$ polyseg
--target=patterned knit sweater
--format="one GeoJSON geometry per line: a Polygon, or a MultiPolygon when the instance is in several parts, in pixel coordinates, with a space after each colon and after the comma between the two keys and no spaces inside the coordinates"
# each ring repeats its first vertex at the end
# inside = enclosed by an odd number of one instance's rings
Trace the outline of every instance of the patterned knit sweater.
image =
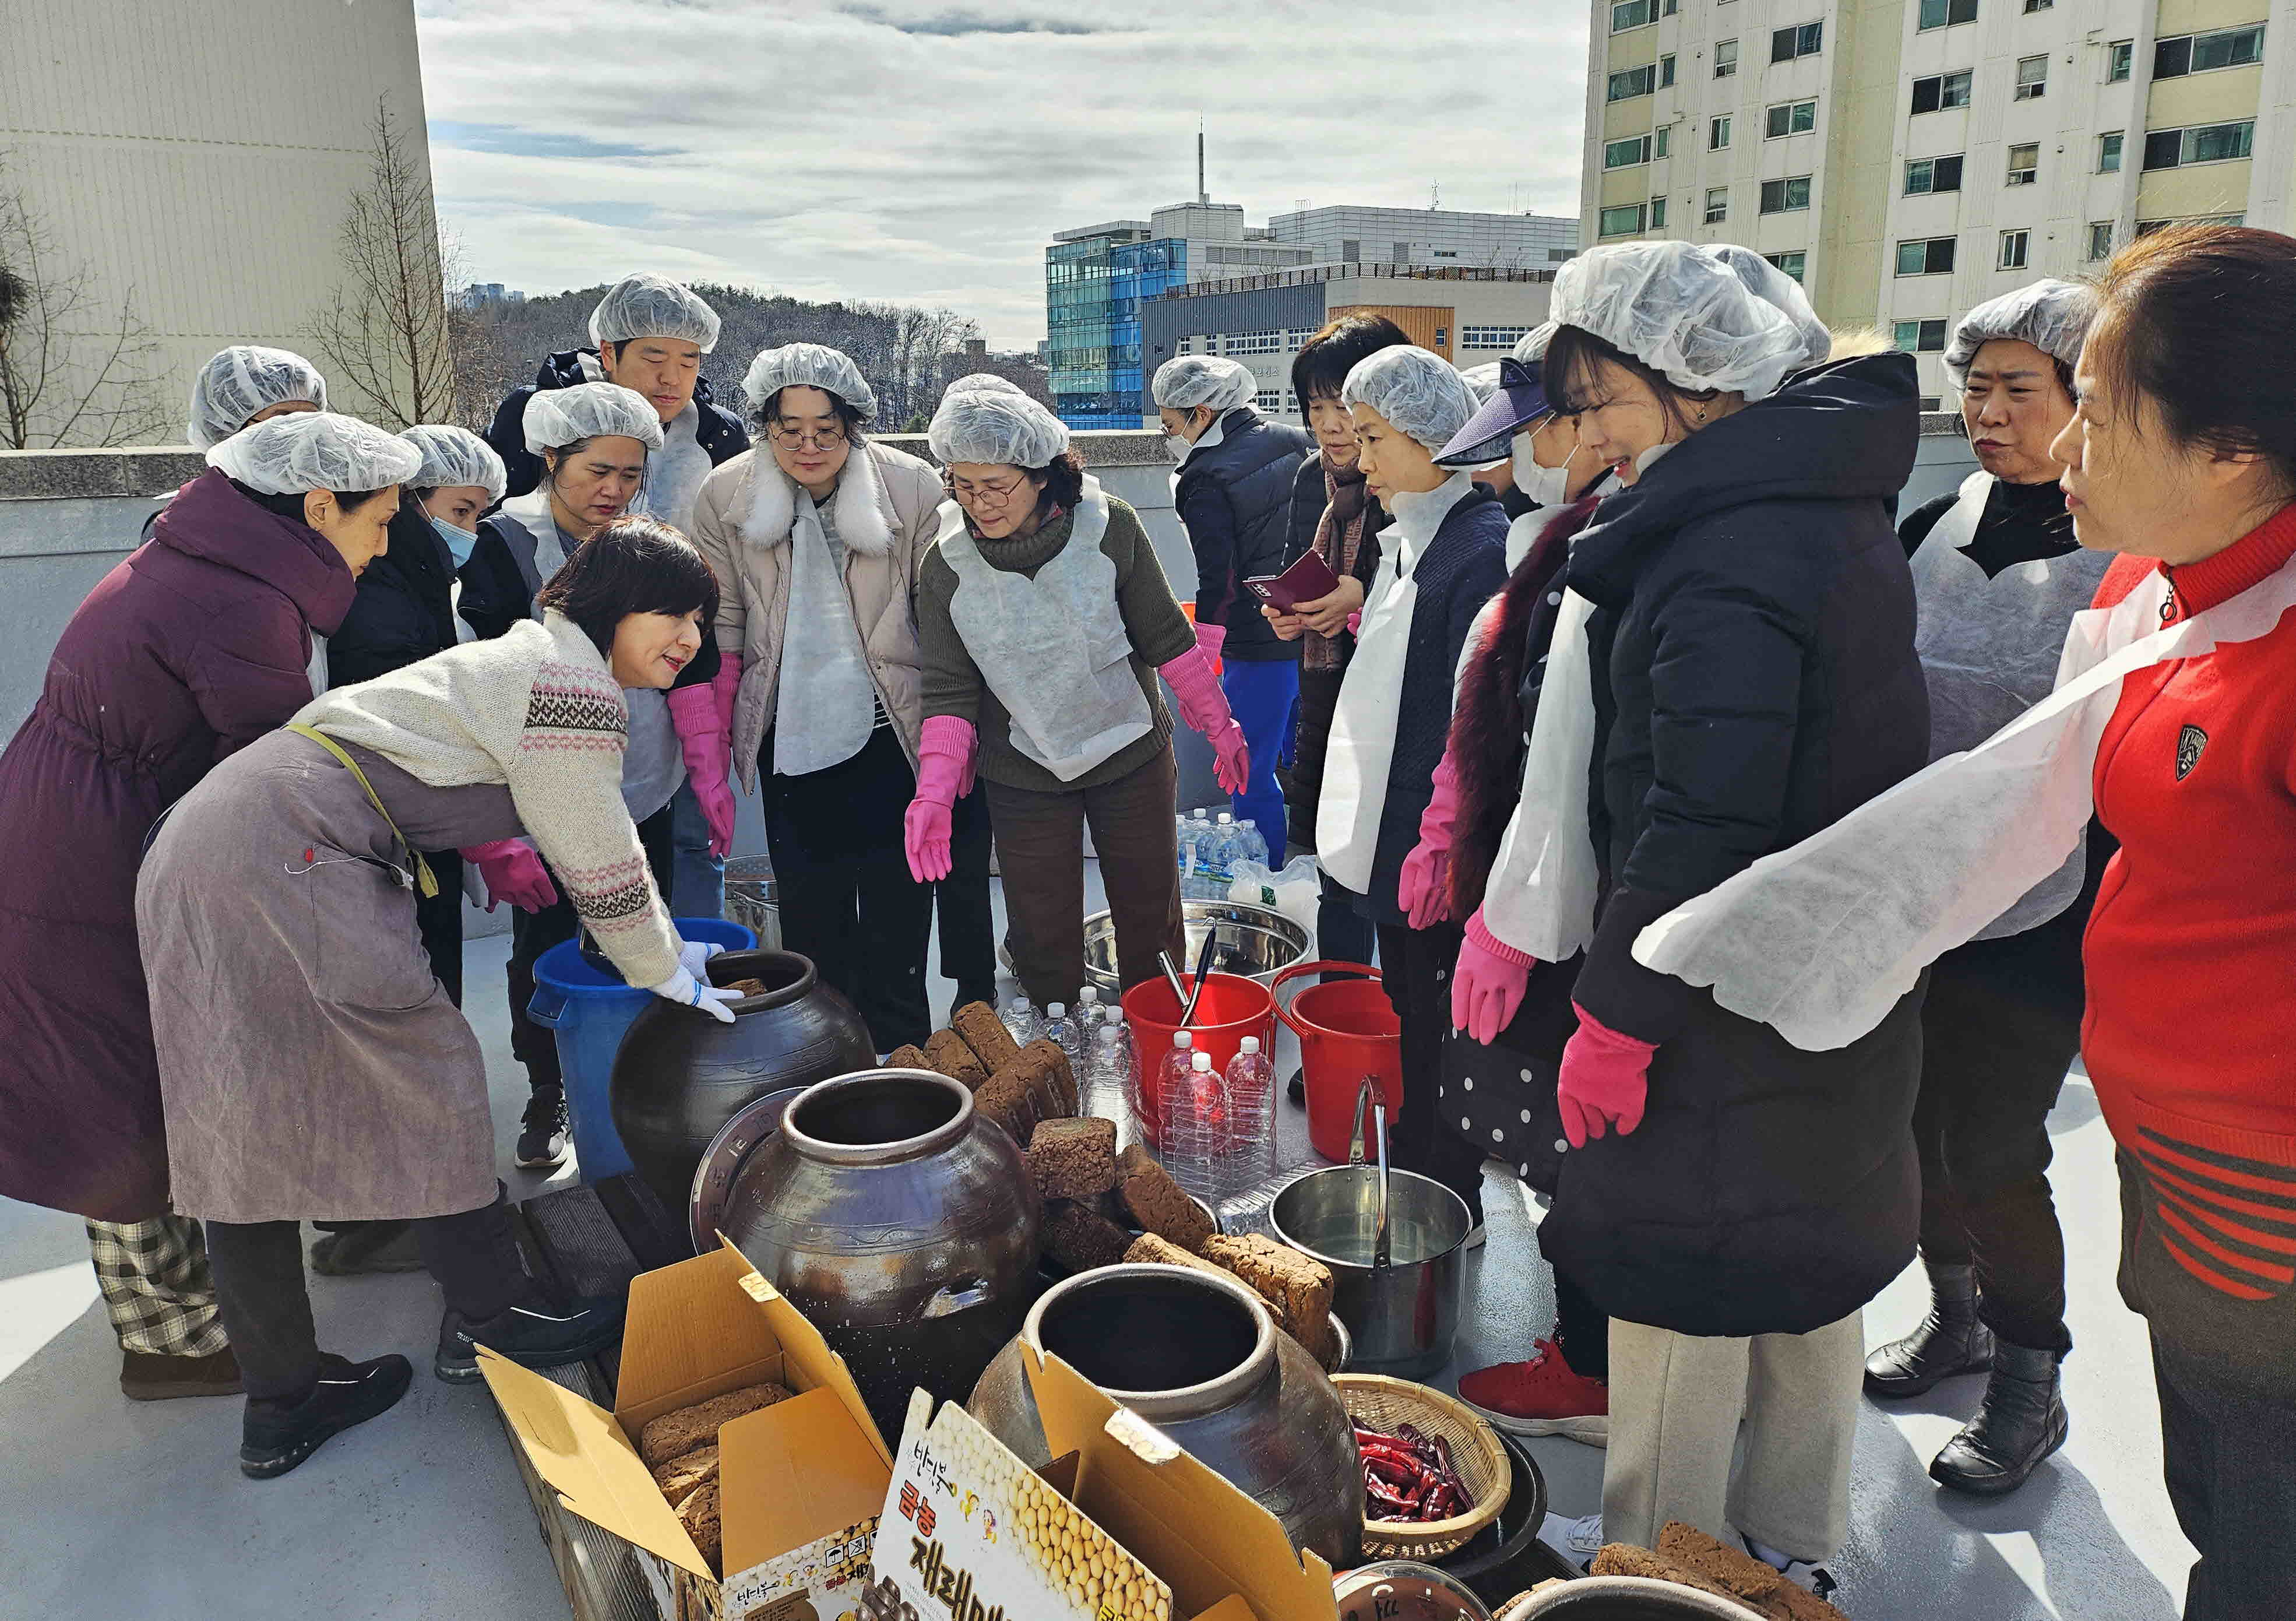
{"type": "Polygon", "coordinates": [[[540,621],[520,621],[496,638],[469,643],[314,701],[293,718],[341,742],[372,749],[431,786],[506,784],[526,831],[565,886],[567,897],[603,950],[632,985],[651,986],[669,979],[678,969],[678,939],[658,893],[619,789],[627,721],[624,700],[605,657],[575,623],[553,610],[540,621]]]}

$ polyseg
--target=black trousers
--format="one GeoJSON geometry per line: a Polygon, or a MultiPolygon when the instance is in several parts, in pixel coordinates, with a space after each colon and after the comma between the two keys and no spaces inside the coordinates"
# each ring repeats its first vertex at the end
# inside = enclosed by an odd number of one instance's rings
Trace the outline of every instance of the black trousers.
{"type": "Polygon", "coordinates": [[[463,924],[462,860],[457,852],[450,851],[423,852],[439,889],[434,897],[416,897],[415,909],[419,933],[433,973],[457,1008],[461,1007],[463,989],[463,924]]]}
{"type": "Polygon", "coordinates": [[[2179,1526],[2200,1556],[2188,1574],[2183,1621],[2284,1621],[2296,1615],[2296,1563],[2288,1557],[2289,1533],[2296,1519],[2296,1393],[2282,1384],[2238,1378],[2230,1366],[2183,1350],[2155,1329],[2152,1346],[2162,1427],[2165,1482],[2179,1526]]]}
{"type": "Polygon", "coordinates": [[[906,1043],[922,1045],[932,1032],[924,984],[935,888],[910,877],[904,845],[904,818],[915,792],[915,776],[892,726],[878,727],[857,754],[837,765],[794,778],[774,774],[770,733],[759,755],[760,797],[773,870],[777,883],[783,943],[813,961],[822,979],[854,1002],[882,1053],[906,1043]]]}
{"type": "MultiPolygon", "coordinates": [[[[239,1224],[211,1221],[204,1224],[219,1307],[250,1399],[292,1403],[309,1393],[317,1379],[319,1351],[305,1280],[299,1222],[288,1221],[239,1224]]],[[[414,1222],[426,1267],[442,1287],[447,1307],[472,1320],[489,1319],[526,1297],[530,1291],[504,1198],[499,1189],[493,1203],[472,1211],[414,1222]]]]}
{"type": "MultiPolygon", "coordinates": [[[[533,1022],[527,1012],[535,991],[533,967],[546,950],[576,938],[580,920],[560,884],[560,899],[553,905],[533,913],[513,909],[512,920],[512,943],[506,971],[512,1055],[527,1069],[532,1091],[537,1096],[562,1094],[562,1075],[554,1032],[533,1022]]],[[[672,890],[675,855],[671,832],[672,810],[668,807],[637,825],[637,831],[658,892],[667,900],[672,890]]]]}
{"type": "Polygon", "coordinates": [[[1554,1337],[1570,1369],[1583,1377],[1607,1380],[1609,1318],[1566,1271],[1557,1265],[1554,1270],[1557,1311],[1554,1337]]]}
{"type": "Polygon", "coordinates": [[[1325,876],[1321,881],[1316,923],[1316,949],[1320,959],[1372,965],[1379,939],[1374,925],[1355,909],[1349,893],[1325,876]]]}
{"type": "Polygon", "coordinates": [[[1395,1164],[1445,1184],[1464,1199],[1475,1221],[1482,1221],[1482,1155],[1456,1133],[1439,1129],[1435,1110],[1437,1089],[1441,1079],[1443,1040],[1449,1027],[1450,978],[1464,936],[1463,926],[1443,923],[1423,931],[1382,923],[1376,930],[1384,989],[1401,1022],[1401,1058],[1405,1093],[1398,1120],[1390,1125],[1395,1164]]]}
{"type": "Polygon", "coordinates": [[[940,972],[956,984],[955,1008],[976,1001],[995,1002],[997,969],[991,886],[992,821],[987,794],[976,786],[975,791],[956,800],[952,815],[951,875],[932,886],[938,917],[940,972]]]}

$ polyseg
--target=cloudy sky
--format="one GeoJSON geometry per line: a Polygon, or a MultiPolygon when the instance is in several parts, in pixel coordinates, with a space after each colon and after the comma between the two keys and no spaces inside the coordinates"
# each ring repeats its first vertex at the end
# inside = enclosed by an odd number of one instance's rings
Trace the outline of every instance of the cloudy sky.
{"type": "Polygon", "coordinates": [[[1147,212],[1192,195],[1197,118],[1207,128],[1212,197],[1242,204],[1252,225],[1299,203],[1424,206],[1438,182],[1445,208],[1577,213],[1588,7],[1579,0],[1326,1],[1027,0],[416,0],[434,174],[441,217],[461,241],[470,276],[538,293],[594,284],[637,267],[820,298],[853,297],[945,304],[978,320],[996,348],[1031,345],[1044,334],[1042,251],[1054,230],[1147,212]]]}

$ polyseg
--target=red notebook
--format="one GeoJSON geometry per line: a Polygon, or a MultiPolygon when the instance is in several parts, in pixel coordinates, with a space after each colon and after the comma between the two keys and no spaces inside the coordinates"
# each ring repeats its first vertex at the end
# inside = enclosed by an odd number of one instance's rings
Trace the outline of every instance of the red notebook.
{"type": "Polygon", "coordinates": [[[1261,601],[1284,613],[1296,613],[1300,604],[1320,600],[1340,588],[1340,580],[1318,553],[1310,550],[1279,575],[1248,577],[1243,583],[1261,601]]]}

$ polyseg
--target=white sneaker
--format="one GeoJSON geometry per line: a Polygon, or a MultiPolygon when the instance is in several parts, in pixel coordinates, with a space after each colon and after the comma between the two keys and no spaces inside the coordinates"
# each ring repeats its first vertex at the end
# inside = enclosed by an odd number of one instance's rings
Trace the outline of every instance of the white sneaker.
{"type": "Polygon", "coordinates": [[[1538,1535],[1539,1540],[1569,1561],[1576,1568],[1584,1571],[1604,1544],[1602,1516],[1600,1511],[1573,1519],[1551,1511],[1546,1515],[1538,1535]]]}
{"type": "Polygon", "coordinates": [[[1776,1569],[1788,1580],[1821,1599],[1827,1599],[1839,1585],[1826,1569],[1812,1561],[1801,1560],[1741,1532],[1742,1539],[1751,1555],[1776,1569]]]}

